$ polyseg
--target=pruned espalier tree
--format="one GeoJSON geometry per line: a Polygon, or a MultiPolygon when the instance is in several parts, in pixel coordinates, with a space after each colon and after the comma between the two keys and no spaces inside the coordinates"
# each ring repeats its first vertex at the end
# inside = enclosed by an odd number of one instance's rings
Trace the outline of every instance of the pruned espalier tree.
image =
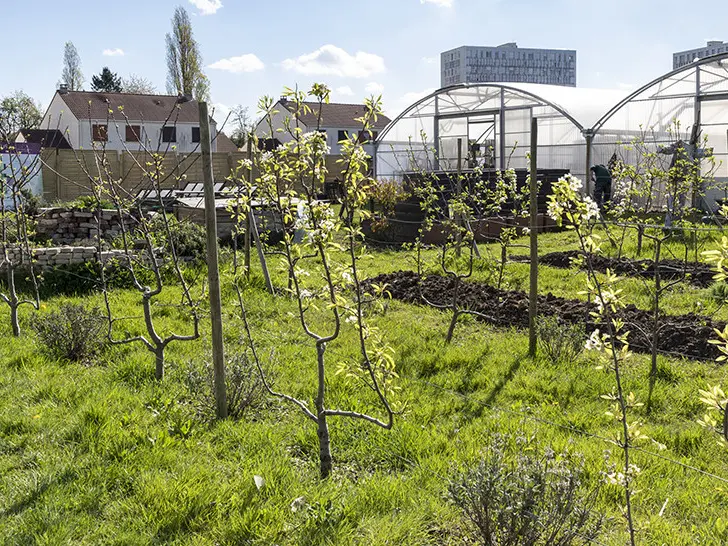
{"type": "Polygon", "coordinates": [[[33,155],[21,152],[16,146],[6,139],[0,130],[0,269],[5,278],[5,285],[0,293],[0,299],[9,307],[12,332],[14,336],[20,336],[19,309],[26,304],[38,310],[40,303],[38,287],[38,277],[33,262],[33,254],[30,242],[34,224],[34,218],[28,201],[32,199],[31,192],[31,182],[38,174],[40,167],[40,155],[33,155]],[[27,275],[30,280],[31,293],[26,297],[19,293],[16,280],[19,274],[27,275]]]}
{"type": "MultiPolygon", "coordinates": [[[[100,279],[108,322],[108,336],[110,343],[115,345],[141,343],[155,356],[155,378],[161,380],[164,376],[166,363],[165,352],[170,343],[196,340],[199,336],[199,322],[198,301],[193,297],[191,284],[183,270],[182,258],[179,254],[174,230],[176,221],[164,213],[163,189],[178,185],[183,180],[186,172],[177,167],[170,169],[167,158],[175,154],[174,144],[162,142],[161,133],[156,143],[139,137],[139,151],[130,150],[122,133],[131,123],[121,107],[116,111],[109,109],[106,122],[109,131],[115,130],[124,147],[122,151],[130,170],[116,174],[111,167],[109,157],[118,153],[107,149],[107,139],[92,143],[93,161],[86,161],[86,154],[76,156],[87,178],[87,190],[91,192],[96,202],[96,221],[100,223],[102,207],[111,205],[120,219],[119,234],[115,244],[123,250],[123,256],[112,264],[102,258],[107,245],[99,229],[97,240],[100,279]],[[139,294],[142,314],[144,334],[129,334],[116,338],[119,323],[139,320],[136,316],[116,316],[109,288],[109,272],[111,267],[125,271],[133,287],[139,294]],[[176,307],[180,319],[190,323],[188,333],[161,332],[157,311],[160,305],[176,307]],[[141,181],[132,187],[125,181],[132,168],[142,172],[141,181]],[[162,212],[150,213],[146,210],[150,199],[155,201],[154,208],[162,212]],[[177,304],[163,303],[176,295],[180,298],[177,304]],[[143,204],[140,194],[142,190],[148,204],[143,204]]],[[[165,127],[176,127],[180,109],[176,105],[169,113],[164,123],[165,127]]]]}
{"type": "MultiPolygon", "coordinates": [[[[255,180],[246,177],[236,180],[235,207],[247,214],[253,202],[266,208],[281,219],[285,227],[282,241],[275,252],[280,256],[290,280],[289,296],[295,301],[297,321],[303,333],[315,350],[315,361],[300,363],[315,368],[315,384],[311,385],[311,400],[275,391],[263,372],[271,363],[263,363],[255,341],[253,318],[247,315],[241,283],[237,284],[240,308],[247,335],[247,342],[269,394],[295,405],[316,427],[319,445],[319,465],[321,478],[331,475],[333,464],[329,419],[346,418],[364,421],[388,430],[394,425],[397,385],[393,350],[386,344],[383,334],[368,320],[373,306],[385,291],[384,287],[364,288],[359,264],[366,251],[359,222],[369,216],[364,207],[367,200],[367,188],[375,182],[368,175],[368,157],[359,138],[354,137],[341,141],[341,176],[343,191],[340,215],[335,212],[332,204],[318,200],[327,172],[325,159],[328,149],[324,135],[315,127],[305,133],[298,121],[304,112],[317,114],[319,123],[329,101],[329,88],[316,83],[308,93],[286,89],[285,94],[291,114],[280,129],[285,143],[270,152],[256,152],[252,167],[260,174],[255,180]],[[379,416],[358,409],[335,409],[329,397],[329,390],[333,382],[347,382],[356,389],[362,406],[374,413],[379,406],[379,416]],[[349,362],[332,362],[327,357],[327,348],[339,339],[344,328],[355,328],[358,358],[349,362]]],[[[365,132],[370,132],[381,110],[380,99],[367,100],[364,116],[356,120],[365,132]]],[[[271,97],[261,99],[260,106],[272,135],[276,133],[273,123],[276,113],[271,97]]]]}

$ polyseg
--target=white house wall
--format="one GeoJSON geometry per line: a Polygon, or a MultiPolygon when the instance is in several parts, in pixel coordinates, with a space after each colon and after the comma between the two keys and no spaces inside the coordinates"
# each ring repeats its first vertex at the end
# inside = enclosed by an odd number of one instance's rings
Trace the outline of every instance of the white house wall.
{"type": "MultiPolygon", "coordinates": [[[[105,120],[83,120],[79,123],[80,129],[80,137],[79,144],[82,149],[92,149],[92,124],[108,125],[108,141],[104,144],[107,150],[125,151],[123,150],[136,151],[144,150],[144,146],[150,151],[158,151],[175,150],[181,153],[201,152],[199,143],[192,142],[192,127],[199,127],[199,123],[176,123],[176,142],[165,143],[161,141],[161,134],[163,123],[142,122],[129,121],[129,125],[140,125],[142,142],[126,142],[126,120],[105,120]]],[[[210,132],[214,135],[217,128],[212,124],[210,132]]],[[[214,140],[212,146],[213,153],[218,149],[214,140]]],[[[102,143],[96,143],[98,147],[102,143]]]]}
{"type": "MultiPolygon", "coordinates": [[[[286,118],[291,118],[291,113],[279,104],[274,108],[279,111],[270,117],[270,122],[266,119],[262,120],[256,127],[255,132],[259,139],[274,138],[282,143],[286,143],[292,140],[292,136],[286,128],[286,118]],[[273,130],[271,134],[271,126],[273,130]]],[[[323,126],[322,129],[326,131],[326,140],[332,155],[341,155],[341,148],[338,137],[339,131],[345,131],[350,135],[358,134],[361,129],[361,125],[357,126],[353,125],[348,127],[335,127],[323,126]]],[[[371,157],[374,152],[374,145],[365,145],[364,149],[371,157]]],[[[304,133],[313,130],[301,123],[300,127],[304,133]]],[[[295,127],[295,122],[291,120],[291,127],[295,127]]]]}
{"type": "Polygon", "coordinates": [[[49,130],[58,130],[62,132],[71,146],[75,149],[78,148],[79,140],[79,121],[70,110],[57,92],[53,98],[49,106],[39,128],[49,130]]]}

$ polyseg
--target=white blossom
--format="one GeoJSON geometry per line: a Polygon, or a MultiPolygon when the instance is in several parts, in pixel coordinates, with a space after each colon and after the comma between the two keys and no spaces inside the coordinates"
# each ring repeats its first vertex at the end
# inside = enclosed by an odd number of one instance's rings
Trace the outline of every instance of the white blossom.
{"type": "Polygon", "coordinates": [[[601,334],[599,329],[595,329],[591,334],[587,340],[585,344],[585,349],[588,351],[601,351],[603,348],[603,342],[601,334]]]}
{"type": "Polygon", "coordinates": [[[598,218],[599,214],[599,210],[598,206],[594,200],[588,196],[584,196],[584,202],[586,209],[585,219],[588,220],[595,218],[598,218]]]}

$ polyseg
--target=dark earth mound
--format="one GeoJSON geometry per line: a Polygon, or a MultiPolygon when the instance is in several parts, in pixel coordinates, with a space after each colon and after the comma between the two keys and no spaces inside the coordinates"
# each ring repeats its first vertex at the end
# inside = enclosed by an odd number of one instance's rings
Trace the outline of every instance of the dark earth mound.
{"type": "MultiPolygon", "coordinates": [[[[670,281],[681,279],[694,286],[705,288],[713,284],[715,272],[708,264],[699,262],[686,262],[678,260],[661,260],[658,266],[661,279],[670,281]]],[[[613,258],[592,254],[591,259],[594,270],[604,272],[608,269],[620,276],[640,277],[654,279],[656,266],[654,261],[649,259],[636,260],[627,258],[613,258]]],[[[550,253],[539,258],[539,263],[558,268],[572,268],[572,259],[585,255],[580,251],[575,250],[550,253]]],[[[528,256],[513,256],[512,261],[529,261],[528,256]]]]}
{"type": "MultiPolygon", "coordinates": [[[[697,314],[661,316],[659,323],[658,351],[698,359],[715,359],[719,354],[717,347],[707,342],[716,338],[713,328],[723,329],[725,324],[697,314]]],[[[460,287],[459,306],[487,315],[486,321],[496,326],[528,329],[529,301],[526,292],[500,290],[485,283],[465,282],[460,287]]],[[[400,271],[392,274],[385,274],[369,279],[366,283],[386,284],[394,299],[416,304],[423,304],[423,297],[435,305],[450,305],[455,283],[454,279],[438,276],[426,276],[420,284],[417,273],[410,271],[400,271]]],[[[589,313],[596,309],[594,305],[583,301],[564,299],[549,294],[539,296],[539,314],[558,317],[563,323],[584,323],[588,334],[596,328],[604,330],[604,326],[595,322],[589,313]]],[[[651,340],[653,325],[652,313],[629,305],[617,313],[625,324],[625,330],[630,331],[629,342],[634,351],[651,352],[651,340]]]]}

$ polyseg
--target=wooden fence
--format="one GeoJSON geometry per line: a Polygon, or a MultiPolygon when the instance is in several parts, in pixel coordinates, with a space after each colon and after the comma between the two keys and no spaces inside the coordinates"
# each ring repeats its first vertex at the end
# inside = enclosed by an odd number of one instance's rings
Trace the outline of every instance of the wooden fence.
{"type": "MultiPolygon", "coordinates": [[[[99,176],[99,159],[103,157],[105,165],[103,169],[103,180],[121,180],[123,188],[134,194],[150,185],[149,178],[145,173],[152,158],[147,152],[107,151],[102,155],[99,151],[85,150],[46,149],[41,154],[42,160],[43,198],[48,203],[73,200],[82,195],[92,195],[93,178],[99,176]]],[[[162,167],[162,189],[177,189],[191,182],[202,182],[202,161],[200,153],[184,154],[169,151],[163,154],[162,167]]],[[[215,181],[222,181],[231,175],[243,160],[247,158],[247,152],[217,152],[212,154],[212,162],[215,181]]],[[[341,177],[341,166],[337,161],[340,156],[328,156],[325,163],[328,169],[327,182],[341,177]]]]}

